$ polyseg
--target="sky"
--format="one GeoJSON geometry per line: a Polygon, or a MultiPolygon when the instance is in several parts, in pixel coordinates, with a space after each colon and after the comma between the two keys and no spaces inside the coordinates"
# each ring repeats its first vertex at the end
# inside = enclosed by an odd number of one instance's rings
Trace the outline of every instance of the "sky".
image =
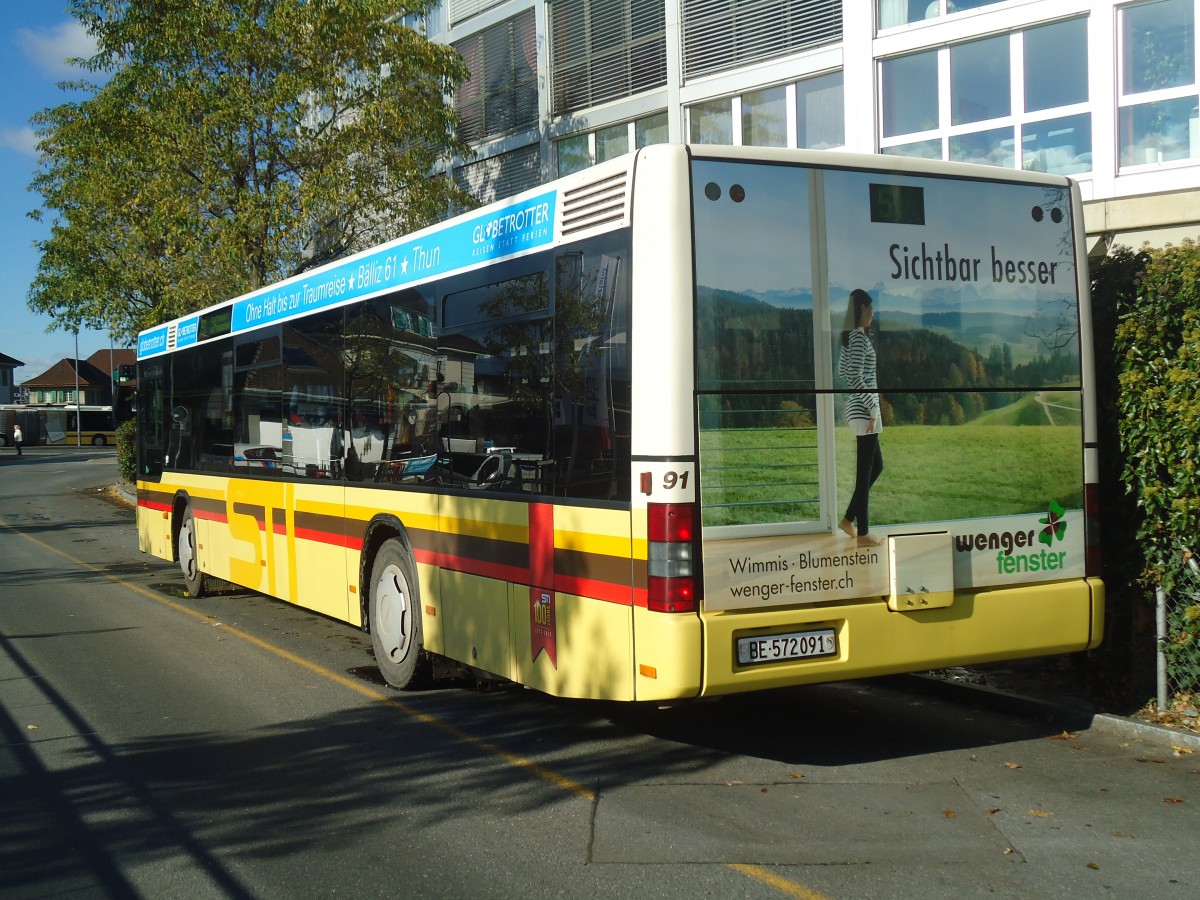
{"type": "MultiPolygon", "coordinates": [[[[26,300],[30,284],[36,276],[39,256],[33,242],[49,237],[48,225],[31,220],[26,214],[39,206],[40,197],[28,189],[37,167],[36,137],[29,118],[40,110],[80,96],[66,94],[56,86],[59,82],[79,78],[84,74],[68,65],[66,59],[89,55],[93,47],[90,38],[65,10],[68,0],[27,0],[6,3],[0,26],[0,70],[3,88],[0,92],[0,274],[0,352],[25,363],[13,373],[17,384],[35,378],[61,359],[75,356],[74,333],[62,331],[46,332],[53,320],[29,310],[26,300]]],[[[86,359],[96,351],[110,347],[108,332],[83,331],[79,334],[79,356],[86,359]]]]}

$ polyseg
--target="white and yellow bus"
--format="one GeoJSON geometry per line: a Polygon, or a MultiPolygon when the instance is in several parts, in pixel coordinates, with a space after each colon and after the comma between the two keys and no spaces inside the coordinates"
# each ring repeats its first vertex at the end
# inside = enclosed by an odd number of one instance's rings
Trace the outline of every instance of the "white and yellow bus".
{"type": "Polygon", "coordinates": [[[55,446],[74,445],[106,446],[114,444],[116,425],[112,406],[90,405],[15,404],[0,406],[0,446],[7,446],[12,443],[14,426],[19,424],[22,429],[23,443],[28,446],[51,445],[55,446]]]}
{"type": "Polygon", "coordinates": [[[369,630],[382,675],[398,688],[428,680],[431,660],[447,660],[559,696],[637,701],[686,698],[1083,650],[1101,641],[1104,593],[1095,554],[1095,417],[1086,268],[1079,191],[1064,177],[902,159],[746,148],[656,145],[142,333],[138,347],[138,530],[142,550],[179,563],[189,591],[200,595],[209,577],[236,583],[369,630]],[[870,294],[884,472],[870,492],[870,532],[862,537],[842,521],[854,485],[857,438],[842,416],[849,387],[837,374],[848,298],[856,288],[870,294]]]}

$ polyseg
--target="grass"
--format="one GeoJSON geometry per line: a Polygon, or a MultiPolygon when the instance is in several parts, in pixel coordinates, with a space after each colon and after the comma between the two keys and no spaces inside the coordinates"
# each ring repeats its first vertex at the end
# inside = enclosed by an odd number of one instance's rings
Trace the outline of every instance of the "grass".
{"type": "MultiPolygon", "coordinates": [[[[879,525],[972,518],[1045,511],[1052,499],[1067,508],[1082,507],[1081,437],[1077,427],[1050,426],[1041,407],[1029,399],[1033,411],[1042,417],[1040,423],[1022,425],[980,420],[961,426],[896,426],[884,428],[880,441],[886,468],[871,493],[871,522],[879,525]]],[[[705,510],[705,525],[818,519],[815,448],[797,445],[802,433],[787,429],[711,432],[704,436],[702,458],[705,503],[760,501],[782,497],[793,502],[763,507],[737,507],[705,510]],[[731,467],[739,458],[744,468],[717,468],[717,463],[731,467]],[[710,449],[719,436],[720,450],[710,449]]],[[[834,519],[839,518],[853,490],[856,444],[847,428],[836,430],[837,488],[834,519]]],[[[1030,412],[1015,410],[1009,416],[1021,422],[1030,412]]]]}

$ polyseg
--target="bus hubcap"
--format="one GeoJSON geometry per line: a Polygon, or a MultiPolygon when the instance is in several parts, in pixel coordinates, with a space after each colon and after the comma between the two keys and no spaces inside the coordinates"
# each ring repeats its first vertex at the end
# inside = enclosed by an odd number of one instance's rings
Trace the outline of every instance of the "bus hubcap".
{"type": "Polygon", "coordinates": [[[376,620],[371,626],[377,630],[382,644],[393,661],[398,662],[406,657],[412,637],[412,611],[406,579],[398,567],[389,565],[384,571],[377,586],[376,620]]]}

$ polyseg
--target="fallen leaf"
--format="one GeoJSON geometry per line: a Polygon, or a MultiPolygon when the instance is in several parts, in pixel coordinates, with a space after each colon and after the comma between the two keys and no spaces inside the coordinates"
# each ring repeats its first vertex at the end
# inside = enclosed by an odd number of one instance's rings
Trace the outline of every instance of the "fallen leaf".
{"type": "Polygon", "coordinates": [[[1007,848],[1003,851],[1005,855],[1009,855],[1013,853],[1014,849],[1011,847],[1005,847],[1007,848]]]}
{"type": "Polygon", "coordinates": [[[1058,740],[1074,740],[1079,738],[1078,733],[1069,732],[1064,730],[1061,734],[1049,736],[1047,739],[1058,740]]]}
{"type": "Polygon", "coordinates": [[[30,724],[26,726],[26,727],[28,731],[33,731],[38,730],[39,726],[38,726],[34,724],[30,724]]]}
{"type": "Polygon", "coordinates": [[[1099,870],[1099,865],[1094,862],[1090,862],[1086,864],[1088,868],[1094,870],[1099,870]]]}
{"type": "Polygon", "coordinates": [[[1018,763],[1012,762],[1007,762],[1002,765],[1008,769],[1021,769],[1023,765],[1018,763]]]}
{"type": "Polygon", "coordinates": [[[766,793],[768,792],[768,788],[764,787],[762,789],[761,787],[761,792],[765,794],[766,793]]]}
{"type": "Polygon", "coordinates": [[[1118,744],[1119,748],[1124,749],[1126,749],[1130,747],[1130,742],[1124,742],[1126,743],[1118,744]]]}
{"type": "Polygon", "coordinates": [[[726,782],[727,786],[731,786],[740,785],[744,783],[739,780],[734,780],[726,782]]]}
{"type": "Polygon", "coordinates": [[[999,807],[991,807],[986,810],[988,815],[994,815],[999,812],[1003,809],[999,807]]]}
{"type": "Polygon", "coordinates": [[[944,817],[948,819],[952,819],[956,817],[956,814],[954,810],[947,808],[943,809],[943,813],[944,817]]]}
{"type": "Polygon", "coordinates": [[[1175,753],[1176,756],[1180,756],[1185,755],[1192,754],[1194,751],[1190,748],[1172,745],[1172,749],[1175,753]]]}
{"type": "Polygon", "coordinates": [[[1178,804],[1183,802],[1182,798],[1176,797],[1166,797],[1162,799],[1164,803],[1174,804],[1178,804]]]}
{"type": "Polygon", "coordinates": [[[1132,839],[1133,835],[1123,832],[1117,831],[1111,833],[1113,837],[1123,838],[1127,838],[1132,839]]]}
{"type": "Polygon", "coordinates": [[[1026,812],[1028,815],[1036,817],[1053,817],[1054,813],[1046,811],[1040,810],[1030,810],[1026,812]]]}
{"type": "Polygon", "coordinates": [[[805,776],[801,773],[788,773],[788,777],[792,779],[803,779],[805,776]]]}

